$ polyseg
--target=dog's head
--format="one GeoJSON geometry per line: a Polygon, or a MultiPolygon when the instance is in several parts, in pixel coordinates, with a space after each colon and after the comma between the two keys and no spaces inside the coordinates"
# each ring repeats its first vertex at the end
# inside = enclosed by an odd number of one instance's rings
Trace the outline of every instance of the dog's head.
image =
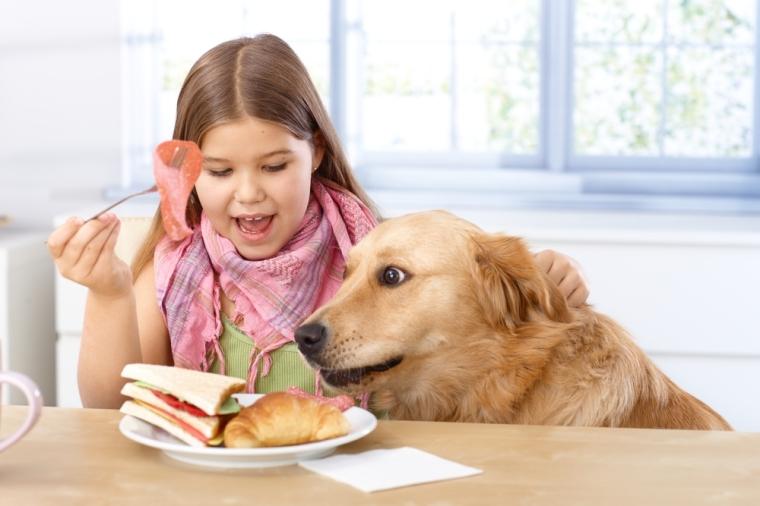
{"type": "Polygon", "coordinates": [[[342,286],[332,300],[309,317],[296,332],[296,340],[300,350],[313,367],[320,369],[325,382],[348,392],[373,391],[390,386],[403,376],[438,367],[432,357],[443,359],[449,354],[467,353],[475,341],[489,334],[516,328],[524,323],[541,319],[563,321],[569,317],[566,302],[556,288],[536,266],[530,253],[519,238],[484,233],[472,224],[443,211],[432,211],[391,219],[381,224],[351,250],[342,286]]]}

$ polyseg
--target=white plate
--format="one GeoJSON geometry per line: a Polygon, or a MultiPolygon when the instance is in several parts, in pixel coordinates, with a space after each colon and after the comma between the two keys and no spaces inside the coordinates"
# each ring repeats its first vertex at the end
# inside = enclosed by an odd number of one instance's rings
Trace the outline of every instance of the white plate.
{"type": "MultiPolygon", "coordinates": [[[[169,457],[188,464],[210,467],[225,468],[247,468],[270,467],[295,464],[299,461],[324,457],[334,452],[337,447],[361,438],[372,432],[378,423],[376,417],[368,411],[357,407],[353,407],[343,412],[352,427],[347,435],[323,441],[291,446],[243,449],[206,447],[198,448],[187,445],[161,429],[129,415],[125,415],[120,422],[119,429],[124,436],[138,443],[161,450],[169,457]]],[[[235,394],[241,405],[248,406],[262,396],[258,394],[235,394]]]]}

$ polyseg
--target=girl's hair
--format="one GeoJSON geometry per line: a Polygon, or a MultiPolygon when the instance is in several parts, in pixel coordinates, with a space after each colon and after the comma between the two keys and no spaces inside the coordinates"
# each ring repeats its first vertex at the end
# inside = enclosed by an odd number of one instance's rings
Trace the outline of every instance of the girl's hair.
{"type": "MultiPolygon", "coordinates": [[[[249,117],[274,122],[286,128],[297,138],[323,147],[325,153],[315,174],[351,192],[367,205],[379,219],[378,213],[374,205],[355,179],[333,126],[306,69],[294,51],[280,38],[270,34],[263,34],[252,38],[245,37],[222,43],[205,53],[191,68],[184,82],[178,98],[176,119],[173,139],[194,141],[200,146],[206,133],[217,125],[249,117]]],[[[165,233],[158,208],[148,235],[132,261],[132,271],[135,278],[152,258],[156,246],[165,233]]],[[[199,223],[201,211],[199,200],[193,189],[188,201],[186,218],[191,228],[199,223]]]]}

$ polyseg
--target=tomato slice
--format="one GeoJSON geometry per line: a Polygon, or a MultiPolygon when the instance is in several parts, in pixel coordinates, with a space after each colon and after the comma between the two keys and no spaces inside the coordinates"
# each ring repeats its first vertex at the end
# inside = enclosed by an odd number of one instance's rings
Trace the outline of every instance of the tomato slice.
{"type": "Polygon", "coordinates": [[[202,417],[213,416],[207,414],[195,406],[182,401],[171,395],[157,390],[151,389],[151,392],[157,397],[173,408],[198,417],[202,417]]]}
{"type": "Polygon", "coordinates": [[[158,415],[176,424],[190,435],[207,445],[208,445],[210,440],[199,431],[178,418],[172,414],[165,411],[155,406],[144,403],[141,401],[134,401],[152,411],[158,415]]]}

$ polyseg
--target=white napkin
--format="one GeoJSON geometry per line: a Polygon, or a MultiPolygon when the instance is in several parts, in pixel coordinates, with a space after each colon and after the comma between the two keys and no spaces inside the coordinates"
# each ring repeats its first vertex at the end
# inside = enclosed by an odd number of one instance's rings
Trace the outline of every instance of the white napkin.
{"type": "Polygon", "coordinates": [[[373,450],[355,454],[340,454],[321,459],[302,461],[298,464],[309,470],[357,488],[365,492],[371,492],[436,481],[458,478],[480,474],[482,470],[462,465],[411,447],[373,450]]]}

